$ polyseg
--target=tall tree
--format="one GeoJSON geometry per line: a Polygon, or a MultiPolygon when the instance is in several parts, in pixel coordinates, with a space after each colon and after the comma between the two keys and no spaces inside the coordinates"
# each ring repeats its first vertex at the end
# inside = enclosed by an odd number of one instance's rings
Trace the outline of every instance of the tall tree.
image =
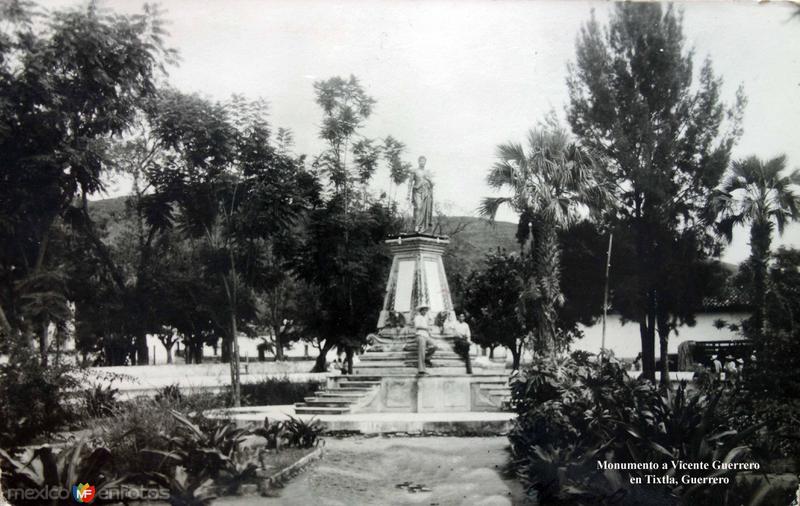
{"type": "Polygon", "coordinates": [[[509,254],[504,251],[499,251],[485,256],[485,268],[472,272],[467,280],[464,298],[464,307],[473,326],[473,341],[480,345],[491,347],[499,345],[507,347],[511,352],[513,359],[513,368],[518,370],[524,344],[529,334],[524,317],[520,312],[520,301],[526,285],[526,270],[524,262],[519,255],[509,254]]]}
{"type": "Polygon", "coordinates": [[[734,161],[726,178],[714,195],[714,206],[720,217],[718,229],[729,242],[732,238],[733,228],[738,225],[750,225],[750,253],[749,263],[753,278],[754,308],[752,320],[749,326],[757,338],[764,335],[767,287],[766,287],[768,263],[770,259],[773,233],[782,234],[787,223],[800,219],[800,195],[793,186],[800,185],[800,169],[786,173],[786,157],[782,155],[765,162],[754,156],[734,161]]]}
{"type": "MultiPolygon", "coordinates": [[[[657,328],[662,350],[666,350],[674,310],[665,295],[667,256],[677,236],[687,231],[694,237],[694,259],[699,262],[719,249],[707,233],[703,216],[712,190],[718,185],[729,160],[731,149],[741,133],[740,123],[745,100],[740,88],[734,107],[727,108],[720,100],[721,80],[714,75],[710,61],[706,61],[700,70],[698,83],[693,83],[693,52],[685,48],[681,16],[671,7],[655,3],[615,4],[606,29],[602,28],[593,15],[578,37],[575,62],[569,66],[568,86],[570,99],[568,118],[572,129],[583,145],[603,156],[606,161],[605,178],[613,188],[618,202],[617,210],[608,216],[611,226],[630,230],[634,250],[626,262],[636,267],[629,284],[636,290],[624,305],[615,303],[626,318],[639,323],[643,358],[643,375],[653,381],[655,374],[655,335],[657,328]]],[[[663,360],[662,381],[667,379],[666,360],[663,360]]]]}
{"type": "Polygon", "coordinates": [[[313,164],[326,178],[325,199],[309,214],[304,244],[296,258],[295,265],[302,280],[312,285],[320,298],[316,313],[307,315],[307,328],[317,334],[320,351],[314,370],[324,370],[327,352],[335,347],[344,348],[349,358],[370,331],[375,331],[371,315],[377,315],[380,309],[381,294],[388,267],[388,257],[382,242],[388,234],[400,232],[400,223],[393,204],[374,198],[369,194],[368,185],[378,168],[382,153],[391,173],[400,178],[405,167],[400,157],[404,146],[389,136],[382,144],[362,136],[360,131],[371,114],[375,103],[353,75],[346,79],[335,77],[314,83],[317,103],[322,107],[323,119],[319,136],[327,142],[327,148],[316,157],[313,164]],[[356,184],[361,184],[361,192],[353,191],[356,184]]]}
{"type": "MultiPolygon", "coordinates": [[[[155,79],[173,53],[163,45],[163,32],[157,11],[147,8],[142,15],[126,16],[103,14],[93,2],[84,8],[55,11],[42,22],[33,23],[22,2],[3,3],[3,17],[13,25],[0,36],[0,147],[0,258],[0,325],[7,336],[29,333],[31,320],[21,313],[21,296],[32,297],[42,301],[45,295],[63,292],[53,281],[54,258],[59,254],[50,247],[55,228],[74,202],[100,190],[108,139],[126,131],[143,100],[155,93],[155,79]],[[42,290],[37,295],[29,290],[42,290]]],[[[38,312],[38,325],[45,330],[55,313],[38,312]]],[[[51,296],[46,305],[52,307],[60,303],[51,296]]]]}
{"type": "Polygon", "coordinates": [[[497,151],[499,160],[490,171],[487,180],[491,188],[511,192],[510,196],[484,198],[481,208],[482,214],[493,219],[501,205],[508,205],[520,215],[520,243],[530,242],[528,258],[532,263],[523,297],[528,318],[535,322],[537,338],[554,352],[564,344],[556,342],[558,309],[564,301],[560,283],[560,252],[558,232],[576,222],[585,210],[597,211],[608,202],[608,194],[598,176],[599,172],[594,159],[570,139],[568,134],[551,118],[546,125],[530,130],[527,141],[527,150],[520,143],[507,143],[499,146],[497,151]]]}
{"type": "Polygon", "coordinates": [[[263,263],[263,255],[273,255],[277,237],[295,226],[317,191],[315,178],[304,170],[299,160],[281,154],[271,143],[264,102],[235,97],[227,104],[216,104],[196,97],[167,92],[153,113],[154,129],[168,148],[176,153],[173,163],[167,164],[154,174],[159,194],[169,196],[179,207],[181,225],[188,235],[204,241],[206,274],[220,281],[227,311],[223,345],[230,359],[233,404],[240,405],[238,336],[243,327],[242,317],[251,320],[255,317],[255,291],[270,281],[257,266],[263,263]]]}

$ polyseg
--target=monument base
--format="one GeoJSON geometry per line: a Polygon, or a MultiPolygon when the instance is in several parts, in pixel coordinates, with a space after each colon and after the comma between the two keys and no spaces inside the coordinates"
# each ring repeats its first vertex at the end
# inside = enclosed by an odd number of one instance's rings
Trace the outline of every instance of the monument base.
{"type": "Polygon", "coordinates": [[[354,367],[354,375],[330,376],[325,388],[296,406],[297,414],[324,414],[369,413],[507,411],[510,394],[505,364],[473,364],[473,374],[467,374],[465,361],[453,351],[453,335],[434,333],[431,337],[437,348],[424,375],[419,374],[417,368],[417,344],[412,330],[404,329],[387,329],[372,337],[373,343],[354,367]]]}
{"type": "Polygon", "coordinates": [[[455,316],[443,263],[443,255],[449,241],[446,237],[424,234],[404,234],[385,240],[393,256],[384,302],[377,326],[378,332],[368,337],[369,347],[354,367],[354,374],[330,377],[325,388],[296,406],[296,414],[397,413],[414,413],[496,411],[507,409],[510,395],[505,364],[473,365],[471,374],[467,374],[466,361],[454,351],[455,335],[453,331],[455,316]],[[424,375],[419,374],[417,338],[412,323],[419,307],[427,307],[431,341],[437,348],[424,375]]]}

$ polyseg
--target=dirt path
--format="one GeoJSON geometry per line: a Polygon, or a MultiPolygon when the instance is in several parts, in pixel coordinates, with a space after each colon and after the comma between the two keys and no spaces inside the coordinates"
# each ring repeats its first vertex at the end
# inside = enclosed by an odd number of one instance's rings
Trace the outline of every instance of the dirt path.
{"type": "Polygon", "coordinates": [[[444,506],[457,505],[492,506],[524,504],[524,494],[521,486],[514,478],[504,475],[503,471],[508,461],[508,440],[502,437],[484,438],[365,438],[327,439],[323,460],[308,468],[272,497],[228,498],[214,504],[234,506],[265,505],[433,505],[444,506]]]}

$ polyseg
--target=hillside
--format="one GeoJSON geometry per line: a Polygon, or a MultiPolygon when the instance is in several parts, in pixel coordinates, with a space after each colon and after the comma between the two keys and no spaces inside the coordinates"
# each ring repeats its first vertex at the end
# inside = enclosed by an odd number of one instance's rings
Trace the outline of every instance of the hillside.
{"type": "MultiPolygon", "coordinates": [[[[461,261],[467,268],[467,272],[480,267],[486,254],[495,251],[499,248],[514,252],[519,248],[515,238],[516,224],[500,221],[492,223],[480,218],[464,216],[452,216],[443,218],[441,224],[442,233],[451,233],[452,237],[451,254],[459,256],[461,261]]],[[[112,243],[122,230],[122,222],[125,218],[126,210],[125,197],[90,201],[90,213],[97,222],[105,225],[108,235],[106,239],[112,243]]]]}

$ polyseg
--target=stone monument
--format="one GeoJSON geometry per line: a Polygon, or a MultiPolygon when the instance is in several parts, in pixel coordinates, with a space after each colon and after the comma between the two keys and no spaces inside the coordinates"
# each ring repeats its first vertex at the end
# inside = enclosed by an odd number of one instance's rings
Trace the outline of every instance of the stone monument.
{"type": "Polygon", "coordinates": [[[456,318],[442,257],[450,241],[446,236],[432,235],[433,185],[430,173],[425,170],[425,158],[420,156],[419,167],[410,178],[409,196],[413,206],[413,231],[388,238],[384,241],[392,254],[392,262],[387,282],[382,309],[378,317],[375,333],[368,336],[369,347],[354,367],[354,375],[330,376],[326,388],[296,406],[297,414],[325,414],[371,412],[441,412],[496,411],[504,409],[510,396],[504,364],[476,364],[472,374],[467,374],[465,361],[454,350],[456,318]],[[417,309],[421,306],[429,307],[430,338],[437,347],[425,376],[420,376],[416,367],[417,353],[416,333],[412,323],[417,309]]]}

